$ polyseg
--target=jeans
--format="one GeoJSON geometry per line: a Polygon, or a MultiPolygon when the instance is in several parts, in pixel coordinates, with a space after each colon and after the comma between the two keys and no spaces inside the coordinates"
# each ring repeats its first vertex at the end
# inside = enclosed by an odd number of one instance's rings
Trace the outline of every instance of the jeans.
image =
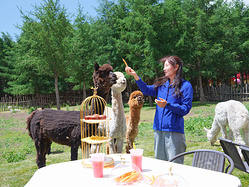
{"type": "MultiPolygon", "coordinates": [[[[185,135],[181,133],[176,132],[160,131],[154,130],[154,144],[155,158],[167,161],[171,159],[176,155],[178,154],[186,151],[186,142],[185,135]]],[[[173,161],[173,162],[183,164],[184,158],[185,157],[181,157],[173,161]]]]}

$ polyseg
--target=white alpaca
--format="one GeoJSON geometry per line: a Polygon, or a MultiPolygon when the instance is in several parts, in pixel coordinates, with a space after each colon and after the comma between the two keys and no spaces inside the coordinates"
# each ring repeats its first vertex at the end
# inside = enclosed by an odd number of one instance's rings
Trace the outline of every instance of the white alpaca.
{"type": "Polygon", "coordinates": [[[120,72],[114,72],[117,76],[117,83],[115,84],[111,87],[112,103],[111,117],[112,119],[110,122],[110,135],[112,139],[111,140],[109,144],[109,150],[110,154],[116,153],[122,153],[125,134],[126,132],[126,120],[125,116],[123,103],[122,98],[122,93],[126,88],[127,83],[124,74],[120,72]],[[117,151],[115,148],[115,143],[116,145],[117,151]],[[114,138],[115,140],[117,142],[114,142],[114,138]]]}
{"type": "MultiPolygon", "coordinates": [[[[126,130],[126,120],[125,116],[123,103],[122,98],[122,93],[126,88],[127,82],[125,77],[123,73],[119,72],[113,72],[115,73],[117,77],[117,81],[111,88],[112,103],[112,107],[105,107],[105,110],[104,115],[105,115],[112,120],[109,121],[109,135],[111,138],[109,145],[107,143],[107,154],[122,153],[124,141],[126,130]]],[[[101,123],[99,123],[98,130],[99,132],[104,133],[105,133],[105,124],[101,123]]],[[[97,146],[92,144],[91,148],[91,152],[93,153],[97,151],[97,146]]]]}
{"type": "Polygon", "coordinates": [[[16,109],[13,110],[11,106],[8,106],[8,110],[9,109],[11,113],[20,112],[22,110],[16,109]]]}
{"type": "Polygon", "coordinates": [[[216,142],[218,134],[220,134],[219,133],[221,129],[222,137],[233,141],[233,137],[237,143],[245,145],[249,145],[249,118],[248,111],[244,105],[241,102],[233,100],[228,100],[230,101],[222,102],[217,104],[215,110],[215,116],[213,121],[212,128],[209,130],[205,128],[204,128],[207,132],[207,137],[211,144],[212,146],[216,142]],[[227,136],[227,131],[226,129],[227,125],[229,128],[229,133],[227,136]],[[244,142],[240,131],[241,129],[244,138],[244,142]]]}

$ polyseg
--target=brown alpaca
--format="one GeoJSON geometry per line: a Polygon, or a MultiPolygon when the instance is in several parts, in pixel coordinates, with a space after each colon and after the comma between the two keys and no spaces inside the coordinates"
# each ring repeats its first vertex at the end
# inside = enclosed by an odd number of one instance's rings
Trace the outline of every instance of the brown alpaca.
{"type": "Polygon", "coordinates": [[[128,104],[129,104],[130,110],[129,116],[126,116],[126,127],[127,125],[126,137],[125,135],[127,145],[126,146],[126,153],[130,153],[130,151],[129,150],[133,148],[133,143],[135,139],[138,134],[138,128],[140,120],[140,116],[141,110],[143,106],[143,95],[141,91],[135,91],[131,93],[128,104]]]}
{"type": "MultiPolygon", "coordinates": [[[[34,140],[36,149],[36,161],[38,168],[44,167],[46,164],[46,154],[50,148],[52,141],[62,145],[66,145],[71,147],[71,160],[78,160],[78,149],[80,145],[81,134],[80,123],[80,111],[65,111],[59,110],[45,109],[39,111],[37,110],[31,113],[31,114],[27,119],[27,128],[32,139],[34,140]]],[[[100,66],[95,62],[95,68],[93,76],[94,86],[98,87],[97,94],[106,100],[107,100],[108,94],[112,85],[116,83],[117,78],[115,74],[113,73],[113,69],[110,63],[100,66]]],[[[89,128],[89,132],[96,130],[97,126],[92,130],[90,125],[85,128],[89,128]]],[[[96,113],[101,110],[95,109],[96,113]]],[[[85,111],[90,113],[92,111],[85,111]]]]}

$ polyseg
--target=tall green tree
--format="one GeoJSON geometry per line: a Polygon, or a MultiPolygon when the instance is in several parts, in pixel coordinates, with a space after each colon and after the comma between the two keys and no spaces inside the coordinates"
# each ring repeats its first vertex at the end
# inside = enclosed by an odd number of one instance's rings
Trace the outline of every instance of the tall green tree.
{"type": "Polygon", "coordinates": [[[154,58],[155,49],[153,47],[151,43],[155,37],[156,33],[152,25],[153,7],[156,3],[156,1],[144,1],[140,0],[132,1],[127,0],[127,6],[128,14],[123,19],[119,19],[120,34],[120,38],[117,38],[116,43],[119,50],[129,62],[131,67],[137,70],[139,74],[144,80],[148,82],[151,78],[155,79],[154,78],[157,73],[158,66],[157,59],[154,58]]]}
{"type": "Polygon", "coordinates": [[[225,27],[228,23],[226,19],[228,19],[230,15],[222,18],[221,14],[228,13],[222,10],[226,9],[227,4],[223,1],[218,1],[214,3],[208,0],[204,0],[196,1],[187,0],[181,3],[182,8],[183,20],[180,22],[181,26],[185,31],[181,35],[179,42],[177,44],[178,51],[182,56],[185,62],[185,66],[192,78],[196,79],[200,92],[200,102],[204,101],[203,84],[204,77],[206,80],[212,77],[216,77],[223,74],[226,67],[228,67],[232,69],[236,68],[234,62],[235,53],[228,48],[229,44],[227,42],[229,39],[225,33],[229,30],[225,27]],[[218,70],[220,74],[217,73],[218,70]]]}
{"type": "Polygon", "coordinates": [[[72,31],[72,26],[68,17],[69,16],[65,8],[61,6],[59,0],[48,0],[39,6],[34,7],[34,12],[30,12],[27,16],[21,11],[22,16],[25,23],[30,23],[26,25],[28,26],[22,28],[23,34],[29,36],[29,40],[31,48],[27,51],[27,55],[36,58],[36,64],[37,70],[45,73],[49,76],[54,78],[54,81],[56,97],[57,109],[60,110],[60,104],[58,82],[60,76],[67,77],[67,68],[70,62],[70,55],[71,51],[69,43],[72,31]]]}
{"type": "Polygon", "coordinates": [[[8,34],[2,33],[2,38],[0,38],[0,96],[2,96],[7,92],[3,91],[6,90],[8,87],[8,81],[10,80],[10,76],[9,71],[11,69],[11,65],[8,64],[8,60],[10,59],[10,52],[14,46],[15,45],[14,40],[13,42],[11,38],[8,34]]]}
{"type": "Polygon", "coordinates": [[[239,62],[237,59],[237,53],[236,51],[238,39],[234,34],[233,24],[231,18],[233,15],[232,9],[230,5],[221,1],[217,1],[214,5],[214,10],[208,21],[209,21],[209,31],[208,29],[210,48],[208,52],[207,51],[206,61],[209,61],[208,71],[206,67],[206,77],[208,77],[218,81],[219,79],[223,83],[227,83],[228,78],[235,73],[239,66],[239,62]]]}
{"type": "Polygon", "coordinates": [[[87,14],[83,14],[83,9],[79,4],[78,9],[78,13],[75,19],[73,26],[74,30],[73,32],[73,36],[71,41],[72,49],[72,54],[71,59],[74,61],[68,69],[70,72],[67,73],[71,76],[69,76],[68,81],[74,84],[73,90],[83,90],[83,98],[84,100],[87,96],[86,91],[90,89],[93,85],[93,80],[92,78],[94,67],[93,61],[94,57],[92,51],[93,51],[95,47],[92,43],[93,39],[92,40],[92,35],[91,26],[88,20],[87,14]]]}
{"type": "Polygon", "coordinates": [[[115,27],[116,17],[119,15],[115,15],[116,11],[116,5],[113,1],[107,0],[100,0],[99,2],[99,6],[97,10],[99,16],[98,17],[91,26],[92,43],[93,47],[93,52],[92,50],[94,60],[100,64],[104,64],[109,62],[110,61],[112,66],[116,69],[117,55],[117,50],[115,42],[115,37],[116,39],[118,31],[115,27]]]}
{"type": "MultiPolygon", "coordinates": [[[[230,3],[230,9],[231,15],[229,21],[229,23],[227,33],[230,37],[229,36],[230,50],[236,51],[236,59],[240,65],[238,69],[237,70],[242,73],[241,74],[249,72],[249,62],[248,64],[249,56],[249,34],[248,36],[249,28],[249,9],[247,5],[241,0],[235,0],[230,3]]],[[[244,80],[242,75],[241,80],[242,78],[241,83],[244,84],[244,80]]],[[[234,72],[234,74],[236,73],[238,72],[234,72]]]]}
{"type": "MultiPolygon", "coordinates": [[[[37,67],[37,61],[41,59],[34,56],[28,56],[27,51],[31,50],[31,47],[28,35],[21,35],[18,40],[15,44],[13,48],[9,51],[8,56],[7,65],[5,69],[5,74],[9,76],[8,83],[8,87],[4,91],[12,95],[34,95],[38,96],[41,94],[45,94],[54,92],[53,86],[54,84],[53,78],[46,75],[43,71],[39,71],[37,67]]],[[[25,27],[27,23],[23,25],[25,27]]]]}

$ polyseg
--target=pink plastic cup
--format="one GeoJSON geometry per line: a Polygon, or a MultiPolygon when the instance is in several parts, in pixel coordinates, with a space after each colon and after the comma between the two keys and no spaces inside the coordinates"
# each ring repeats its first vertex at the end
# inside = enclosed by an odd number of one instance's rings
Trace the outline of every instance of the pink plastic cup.
{"type": "Polygon", "coordinates": [[[99,178],[103,177],[103,173],[104,165],[105,154],[103,153],[97,153],[89,155],[91,156],[91,160],[92,164],[93,172],[95,178],[99,178]]]}
{"type": "Polygon", "coordinates": [[[143,153],[143,149],[132,149],[130,150],[131,158],[131,162],[137,166],[140,170],[141,172],[142,170],[142,161],[143,153]]]}

